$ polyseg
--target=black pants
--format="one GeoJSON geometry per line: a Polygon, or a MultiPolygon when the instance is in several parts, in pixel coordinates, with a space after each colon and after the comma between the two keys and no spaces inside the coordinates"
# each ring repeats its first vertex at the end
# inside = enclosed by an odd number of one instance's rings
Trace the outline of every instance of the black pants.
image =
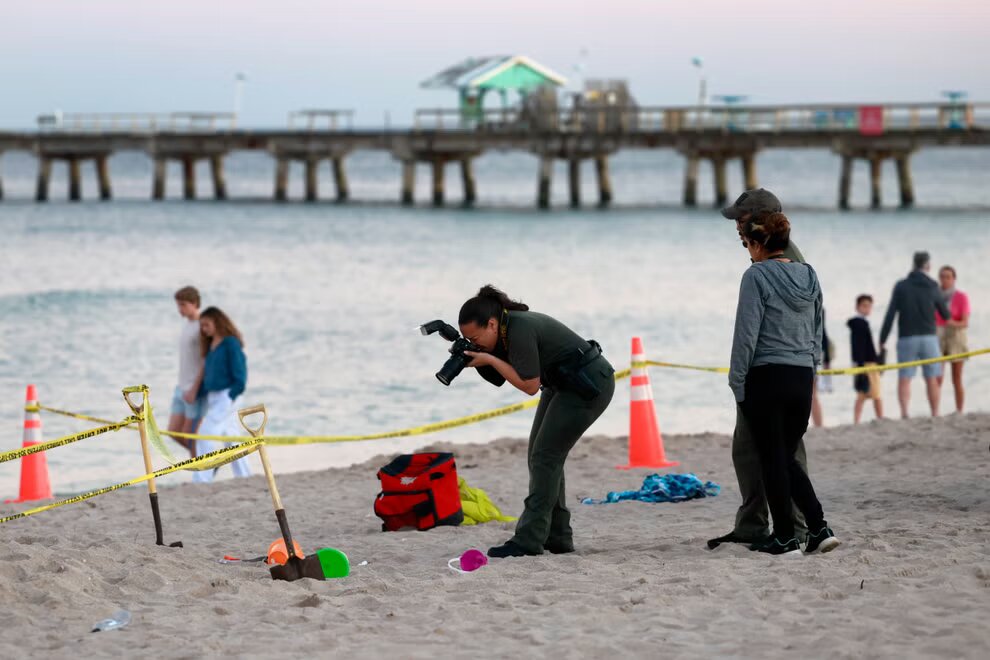
{"type": "Polygon", "coordinates": [[[782,365],[765,365],[752,368],[747,375],[745,386],[745,400],[740,406],[751,428],[761,463],[764,486],[773,522],[774,534],[785,542],[795,536],[792,499],[806,519],[809,530],[818,531],[824,522],[824,514],[808,475],[795,458],[798,445],[807,429],[811,409],[814,372],[811,368],[782,365]]]}

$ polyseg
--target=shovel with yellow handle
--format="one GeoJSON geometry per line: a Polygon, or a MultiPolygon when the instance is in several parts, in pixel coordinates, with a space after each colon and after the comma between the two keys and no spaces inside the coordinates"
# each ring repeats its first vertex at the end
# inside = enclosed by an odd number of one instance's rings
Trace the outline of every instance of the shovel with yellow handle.
{"type": "MultiPolygon", "coordinates": [[[[139,421],[139,430],[145,469],[146,473],[152,473],[153,469],[148,441],[147,421],[150,414],[150,409],[147,385],[139,385],[125,388],[122,391],[125,401],[139,421]],[[142,394],[142,401],[140,405],[135,405],[130,398],[130,394],[142,394]]],[[[156,484],[153,477],[147,480],[156,536],[156,545],[165,546],[156,484]]],[[[169,547],[183,547],[183,543],[179,541],[169,543],[169,547]]]]}
{"type": "MultiPolygon", "coordinates": [[[[271,566],[270,572],[274,580],[294,581],[306,577],[321,580],[326,578],[318,555],[303,557],[295,551],[297,547],[293,540],[286,516],[270,465],[264,443],[262,443],[258,450],[265,474],[286,551],[288,556],[284,564],[271,566]]],[[[238,415],[241,425],[254,438],[263,437],[268,418],[266,407],[262,404],[238,410],[238,415]],[[259,426],[251,428],[244,419],[259,412],[263,417],[259,426]]]]}

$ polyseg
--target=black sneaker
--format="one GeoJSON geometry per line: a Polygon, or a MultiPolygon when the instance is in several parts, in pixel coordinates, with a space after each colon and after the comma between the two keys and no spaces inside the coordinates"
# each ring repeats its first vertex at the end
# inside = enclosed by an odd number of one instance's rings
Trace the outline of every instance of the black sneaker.
{"type": "Polygon", "coordinates": [[[575,547],[572,539],[563,540],[557,539],[559,540],[549,540],[544,544],[543,548],[552,554],[566,554],[575,552],[575,547]]]}
{"type": "Polygon", "coordinates": [[[782,541],[775,536],[771,536],[768,540],[749,546],[751,550],[765,553],[773,555],[786,555],[801,556],[801,546],[795,537],[787,541],[782,541]]]}
{"type": "Polygon", "coordinates": [[[512,541],[508,541],[500,546],[495,546],[488,549],[487,556],[494,558],[503,558],[514,557],[533,556],[541,554],[541,552],[531,552],[526,550],[512,541]]]}
{"type": "Polygon", "coordinates": [[[807,544],[804,550],[805,554],[812,554],[816,552],[822,553],[826,553],[838,547],[841,543],[835,536],[826,522],[816,533],[809,530],[807,538],[807,544]]]}

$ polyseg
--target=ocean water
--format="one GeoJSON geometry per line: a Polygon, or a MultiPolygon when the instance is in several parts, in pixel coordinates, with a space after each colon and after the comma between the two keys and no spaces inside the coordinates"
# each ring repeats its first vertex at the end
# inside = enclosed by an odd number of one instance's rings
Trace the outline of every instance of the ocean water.
{"type": "MultiPolygon", "coordinates": [[[[119,419],[128,413],[119,390],[139,382],[150,385],[160,425],[164,426],[176,376],[179,319],[171,296],[186,283],[200,287],[206,304],[225,309],[245,334],[250,376],[244,404],[267,403],[274,434],[364,434],[438,421],[517,402],[525,396],[509,387],[493,388],[468,371],[446,389],[432,376],[447,357],[445,341],[420,335],[416,326],[438,317],[453,322],[461,302],[488,281],[600,342],[617,369],[628,365],[631,336],[641,336],[651,358],[702,365],[727,365],[739,277],[749,261],[730,224],[711,208],[710,174],[703,168],[700,209],[679,208],[682,160],[665,153],[623,153],[613,161],[615,208],[567,210],[564,170],[556,171],[553,212],[534,210],[536,160],[510,153],[485,156],[478,163],[479,209],[458,208],[459,178],[453,168],[448,174],[450,206],[436,210],[426,206],[428,176],[421,168],[417,191],[424,206],[398,207],[399,164],[382,155],[354,155],[348,162],[354,204],[334,205],[328,164],[321,172],[325,204],[270,203],[274,165],[261,155],[237,154],[227,162],[231,202],[149,202],[151,164],[140,154],[122,154],[111,161],[116,201],[66,203],[63,169],[55,168],[51,203],[33,204],[35,162],[26,155],[11,153],[1,159],[5,198],[0,204],[4,272],[0,287],[0,449],[20,447],[24,385],[35,382],[44,404],[119,419]]],[[[973,304],[970,348],[990,347],[990,152],[977,150],[922,151],[914,161],[917,209],[865,211],[869,185],[865,168],[856,169],[852,213],[834,210],[839,162],[823,152],[770,152],[759,159],[760,182],[779,194],[794,225],[793,237],[818,272],[824,287],[829,333],[838,349],[834,367],[850,363],[846,321],[860,292],[876,296],[873,329],[878,332],[893,283],[908,272],[913,250],[928,249],[936,265],[953,264],[973,304]]],[[[661,428],[665,433],[730,432],[734,417],[732,398],[723,375],[654,369],[651,374],[661,428]]],[[[473,442],[528,434],[532,411],[424,437],[371,442],[275,448],[271,456],[277,472],[345,465],[377,454],[411,450],[433,440],[473,442]]],[[[54,490],[65,493],[117,482],[144,472],[136,433],[123,431],[48,452],[54,490]]],[[[990,410],[990,356],[966,364],[970,410],[990,410]]],[[[822,396],[827,425],[851,422],[852,378],[835,378],[835,392],[822,396]]],[[[628,423],[628,385],[623,385],[593,433],[624,434],[628,423]]],[[[44,415],[46,439],[87,428],[87,423],[44,415]]],[[[17,462],[0,465],[0,496],[17,492],[17,462]]],[[[885,375],[883,384],[887,414],[897,414],[895,376],[885,375]]],[[[915,381],[912,413],[926,414],[922,383],[915,381]]],[[[885,172],[885,200],[894,205],[897,193],[892,168],[885,172]]],[[[585,170],[585,200],[595,199],[591,168],[585,170]]],[[[88,170],[83,195],[93,201],[96,187],[88,170]]],[[[293,171],[292,197],[301,197],[301,172],[293,171]]],[[[180,193],[178,171],[171,171],[170,198],[180,193]]],[[[728,180],[735,194],[743,185],[736,167],[728,180]]],[[[200,195],[209,193],[208,171],[200,171],[200,195]]],[[[165,485],[188,479],[179,473],[163,479],[165,485]]],[[[951,393],[945,392],[943,411],[952,410],[951,393]]]]}

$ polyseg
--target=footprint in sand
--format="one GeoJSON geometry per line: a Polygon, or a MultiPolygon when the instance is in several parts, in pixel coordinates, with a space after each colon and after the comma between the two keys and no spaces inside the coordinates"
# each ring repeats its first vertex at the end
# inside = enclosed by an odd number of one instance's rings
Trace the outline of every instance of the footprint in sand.
{"type": "Polygon", "coordinates": [[[310,594],[310,595],[295,603],[294,604],[295,607],[306,608],[315,608],[320,606],[322,602],[321,598],[316,594],[310,594]]]}
{"type": "Polygon", "coordinates": [[[239,587],[226,578],[218,578],[210,581],[207,586],[203,586],[191,592],[191,595],[196,598],[203,598],[222,593],[231,594],[235,594],[239,592],[239,587]]]}

